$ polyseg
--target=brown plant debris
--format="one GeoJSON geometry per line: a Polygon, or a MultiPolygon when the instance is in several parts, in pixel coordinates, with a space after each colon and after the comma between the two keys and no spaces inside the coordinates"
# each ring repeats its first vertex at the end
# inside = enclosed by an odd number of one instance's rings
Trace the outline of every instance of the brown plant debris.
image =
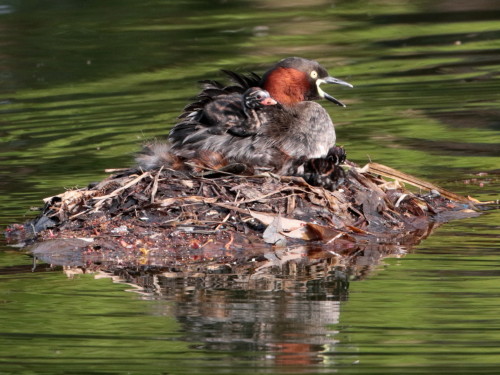
{"type": "Polygon", "coordinates": [[[70,190],[56,196],[45,199],[45,207],[37,218],[23,225],[15,225],[6,230],[9,240],[34,244],[32,253],[50,263],[85,266],[96,265],[110,269],[122,267],[199,267],[207,269],[215,264],[237,264],[247,269],[258,267],[258,260],[279,249],[303,249],[299,252],[312,259],[334,257],[339,262],[354,264],[357,259],[376,250],[381,254],[377,259],[391,255],[400,255],[431,232],[434,225],[454,219],[477,215],[476,203],[454,194],[443,194],[444,190],[405,174],[400,174],[406,183],[412,183],[431,192],[419,195],[406,189],[393,169],[378,164],[363,168],[349,167],[344,183],[334,192],[308,185],[302,178],[273,175],[241,176],[218,172],[195,175],[168,169],[153,171],[121,170],[100,182],[83,189],[70,190]],[[386,181],[374,171],[392,172],[394,181],[386,181]]]}

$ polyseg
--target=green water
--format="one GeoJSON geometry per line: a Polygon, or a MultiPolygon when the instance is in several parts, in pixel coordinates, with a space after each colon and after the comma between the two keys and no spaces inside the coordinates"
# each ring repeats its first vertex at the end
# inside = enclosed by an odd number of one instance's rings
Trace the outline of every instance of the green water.
{"type": "MultiPolygon", "coordinates": [[[[84,1],[0,1],[0,229],[34,215],[28,210],[47,196],[103,178],[105,168],[127,167],[143,139],[164,136],[185,104],[197,92],[196,80],[221,78],[219,68],[262,71],[280,58],[296,55],[319,60],[332,75],[356,85],[353,90],[329,86],[328,91],[348,105],[346,110],[324,102],[336,124],[338,142],[346,147],[350,159],[362,163],[373,160],[416,175],[461,194],[484,200],[498,199],[500,156],[500,6],[497,1],[288,1],[84,1]]],[[[205,288],[180,283],[155,293],[130,292],[131,286],[83,274],[70,279],[60,270],[41,265],[33,274],[29,257],[0,243],[0,373],[95,374],[251,374],[326,373],[367,374],[497,374],[500,368],[500,214],[494,210],[479,217],[445,224],[407,255],[368,267],[349,281],[338,282],[287,280],[291,287],[260,290],[221,286],[205,288]]]]}

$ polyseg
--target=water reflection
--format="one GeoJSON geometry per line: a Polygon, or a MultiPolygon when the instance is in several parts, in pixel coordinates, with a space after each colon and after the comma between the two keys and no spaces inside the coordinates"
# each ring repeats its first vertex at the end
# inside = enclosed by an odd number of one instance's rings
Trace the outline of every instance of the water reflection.
{"type": "MultiPolygon", "coordinates": [[[[402,256],[408,252],[408,245],[392,245],[368,246],[354,256],[342,259],[319,248],[301,248],[273,251],[255,260],[253,268],[230,263],[208,265],[203,264],[165,268],[144,267],[121,269],[100,273],[98,277],[112,277],[115,282],[128,284],[147,300],[160,300],[174,303],[158,305],[153,309],[153,315],[175,317],[182,327],[182,340],[196,344],[196,349],[220,352],[229,352],[238,357],[245,357],[248,353],[271,366],[306,366],[323,365],[331,361],[330,354],[334,352],[338,341],[337,337],[341,303],[349,299],[349,287],[352,281],[366,278],[386,256],[402,256]]],[[[75,272],[75,267],[67,267],[66,273],[75,272]]]]}
{"type": "Polygon", "coordinates": [[[181,276],[176,273],[168,272],[163,274],[134,276],[129,272],[116,272],[121,275],[114,280],[120,282],[130,282],[154,293],[145,296],[149,298],[176,302],[172,305],[161,305],[161,309],[156,309],[154,313],[160,315],[174,316],[182,326],[182,338],[188,342],[199,343],[195,346],[199,349],[240,353],[251,353],[255,356],[262,351],[262,360],[274,365],[308,365],[322,362],[324,348],[334,346],[336,342],[334,335],[338,332],[330,327],[339,322],[340,302],[348,297],[349,276],[333,266],[327,267],[320,262],[316,265],[302,267],[296,264],[289,264],[281,269],[282,273],[246,275],[197,274],[181,276]]]}
{"type": "MultiPolygon", "coordinates": [[[[218,79],[218,68],[264,71],[265,67],[282,57],[296,55],[318,59],[338,76],[353,82],[357,90],[345,93],[348,110],[328,109],[337,125],[338,141],[347,147],[350,158],[363,164],[368,158],[428,179],[457,192],[484,200],[498,199],[498,177],[488,176],[488,184],[463,184],[461,179],[498,169],[499,42],[498,0],[392,1],[219,1],[142,1],[94,1],[10,2],[0,3],[0,105],[2,146],[0,150],[1,225],[24,221],[26,208],[63,189],[101,179],[105,168],[128,166],[142,139],[164,135],[188,99],[197,92],[197,79],[218,79]]],[[[89,277],[69,281],[41,265],[31,274],[31,265],[15,266],[22,254],[0,252],[2,262],[1,357],[3,372],[97,373],[273,373],[286,372],[374,374],[498,373],[500,344],[498,285],[498,213],[443,226],[413,254],[404,242],[387,251],[382,248],[362,249],[354,264],[340,264],[334,254],[321,262],[305,250],[285,266],[270,254],[257,265],[260,273],[226,273],[196,274],[195,269],[181,275],[171,269],[155,274],[130,269],[115,276],[140,288],[146,302],[123,292],[123,285],[110,287],[89,277]],[[384,272],[375,273],[383,260],[391,266],[384,272]],[[183,335],[190,346],[170,339],[183,335]],[[384,258],[389,254],[405,257],[401,260],[384,258]]],[[[79,268],[67,272],[81,272],[88,259],[78,259],[79,268]]]]}

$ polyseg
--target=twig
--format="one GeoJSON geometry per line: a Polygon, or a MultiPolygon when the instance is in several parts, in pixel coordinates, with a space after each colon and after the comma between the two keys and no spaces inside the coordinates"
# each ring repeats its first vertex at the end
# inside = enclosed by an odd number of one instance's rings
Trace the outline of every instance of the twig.
{"type": "Polygon", "coordinates": [[[96,197],[91,198],[98,201],[95,205],[94,208],[96,208],[100,207],[105,200],[117,196],[119,192],[123,191],[137,183],[146,177],[151,176],[151,172],[147,172],[137,177],[136,178],[125,185],[104,196],[96,197]]]}
{"type": "Polygon", "coordinates": [[[308,191],[295,187],[290,187],[286,186],[288,187],[281,188],[274,191],[260,196],[252,199],[241,201],[237,204],[245,204],[261,200],[278,193],[289,190],[293,190],[291,191],[298,190],[306,193],[310,193],[308,191]]]}
{"type": "Polygon", "coordinates": [[[463,203],[472,204],[471,200],[467,198],[444,189],[438,186],[426,181],[420,179],[416,177],[396,170],[387,166],[381,164],[375,163],[368,163],[367,166],[368,171],[372,173],[379,174],[385,177],[396,179],[412,185],[418,188],[424,189],[429,191],[434,190],[438,192],[443,196],[448,199],[463,203]]]}
{"type": "Polygon", "coordinates": [[[128,171],[131,169],[129,168],[111,168],[109,169],[105,169],[104,172],[107,173],[112,173],[119,172],[128,171]]]}
{"type": "Polygon", "coordinates": [[[155,176],[151,193],[151,204],[153,204],[155,199],[155,196],[157,192],[158,188],[158,180],[161,173],[164,167],[162,165],[161,167],[155,176]]]}
{"type": "MultiPolygon", "coordinates": [[[[215,231],[218,231],[223,224],[228,220],[231,215],[231,213],[228,213],[224,219],[222,221],[215,229],[215,231]]],[[[236,203],[240,193],[240,192],[238,189],[234,202],[237,206],[242,202],[236,203]]]]}

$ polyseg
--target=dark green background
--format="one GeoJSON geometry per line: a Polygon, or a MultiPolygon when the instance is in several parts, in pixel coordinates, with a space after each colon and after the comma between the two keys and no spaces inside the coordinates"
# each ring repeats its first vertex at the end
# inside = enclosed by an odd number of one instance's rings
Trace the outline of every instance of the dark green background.
{"type": "MultiPolygon", "coordinates": [[[[500,6],[497,1],[319,1],[91,1],[0,1],[0,227],[30,217],[29,206],[39,205],[44,197],[103,178],[105,168],[128,167],[143,140],[166,135],[183,107],[197,92],[196,80],[221,78],[219,68],[261,72],[280,58],[296,55],[319,60],[334,76],[352,83],[356,88],[328,87],[328,91],[349,105],[345,110],[324,102],[337,126],[338,142],[346,147],[349,158],[362,164],[370,159],[416,175],[461,194],[485,200],[498,199],[500,155],[500,6]]],[[[480,217],[446,224],[409,254],[366,270],[367,279],[350,282],[347,301],[314,299],[307,293],[262,292],[254,293],[207,292],[184,300],[126,293],[127,286],[85,276],[67,280],[61,272],[30,273],[30,258],[0,243],[0,373],[141,374],[351,373],[356,374],[465,373],[469,374],[496,373],[500,365],[499,212],[491,212],[480,217]],[[283,357],[282,342],[299,344],[292,351],[303,355],[283,357]]]]}

